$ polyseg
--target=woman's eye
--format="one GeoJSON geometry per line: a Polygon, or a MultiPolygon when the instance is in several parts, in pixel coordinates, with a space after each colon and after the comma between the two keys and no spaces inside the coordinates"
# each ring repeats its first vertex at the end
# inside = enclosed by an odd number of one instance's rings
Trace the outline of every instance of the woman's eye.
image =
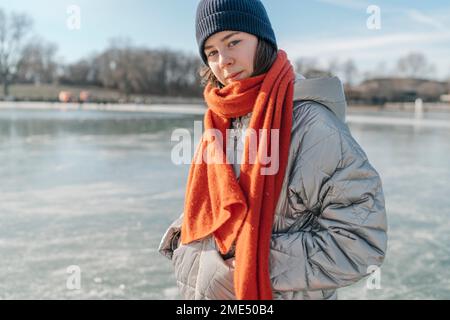
{"type": "Polygon", "coordinates": [[[230,42],[230,45],[234,45],[233,46],[239,43],[240,41],[241,40],[237,40],[230,42]]]}
{"type": "MultiPolygon", "coordinates": [[[[229,46],[234,46],[240,42],[240,40],[236,40],[231,42],[230,41],[229,46]]],[[[207,56],[207,57],[211,57],[215,55],[218,52],[216,51],[212,51],[208,53],[207,56]]]]}

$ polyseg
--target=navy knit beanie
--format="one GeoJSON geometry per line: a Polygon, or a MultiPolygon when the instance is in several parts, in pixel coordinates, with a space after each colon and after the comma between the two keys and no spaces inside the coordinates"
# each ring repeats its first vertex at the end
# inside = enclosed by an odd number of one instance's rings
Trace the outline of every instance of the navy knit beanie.
{"type": "Polygon", "coordinates": [[[207,59],[204,53],[204,45],[207,39],[212,35],[218,32],[229,30],[247,32],[265,40],[269,43],[277,50],[276,38],[266,11],[260,0],[201,0],[197,8],[196,21],[196,34],[197,42],[199,47],[200,55],[207,66],[207,59]]]}

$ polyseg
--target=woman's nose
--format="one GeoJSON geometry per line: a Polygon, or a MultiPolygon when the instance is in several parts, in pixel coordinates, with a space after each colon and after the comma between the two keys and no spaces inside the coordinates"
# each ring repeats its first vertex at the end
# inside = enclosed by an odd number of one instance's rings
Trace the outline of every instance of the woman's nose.
{"type": "Polygon", "coordinates": [[[226,54],[220,54],[219,59],[219,66],[222,68],[226,66],[228,66],[233,63],[233,59],[230,55],[226,54]]]}

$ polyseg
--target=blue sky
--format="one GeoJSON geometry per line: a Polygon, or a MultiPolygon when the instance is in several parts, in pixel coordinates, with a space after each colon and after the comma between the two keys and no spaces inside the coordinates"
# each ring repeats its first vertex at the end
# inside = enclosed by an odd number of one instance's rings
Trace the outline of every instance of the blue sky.
{"type": "MultiPolygon", "coordinates": [[[[291,60],[302,57],[316,58],[321,66],[336,58],[340,62],[352,57],[361,71],[371,71],[381,68],[390,69],[394,67],[398,58],[412,52],[420,52],[426,55],[427,59],[436,66],[435,76],[443,79],[450,76],[450,2],[442,0],[422,1],[309,0],[262,0],[267,10],[277,37],[280,48],[286,50],[291,60]],[[376,5],[380,8],[381,30],[368,30],[366,23],[370,15],[366,10],[369,5],[376,5]]],[[[58,54],[64,62],[72,62],[106,48],[112,38],[129,38],[133,44],[153,48],[162,47],[197,53],[194,22],[197,0],[67,0],[0,0],[0,7],[7,12],[27,12],[34,20],[34,34],[57,44],[59,48],[58,54]],[[66,9],[73,4],[81,8],[81,30],[69,30],[67,23],[69,16],[66,9]]]]}

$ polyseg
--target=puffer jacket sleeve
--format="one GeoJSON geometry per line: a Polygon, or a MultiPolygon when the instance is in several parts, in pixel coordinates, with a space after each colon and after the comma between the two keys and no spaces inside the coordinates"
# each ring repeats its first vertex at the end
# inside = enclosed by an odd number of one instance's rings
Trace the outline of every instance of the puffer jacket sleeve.
{"type": "Polygon", "coordinates": [[[181,228],[183,220],[183,212],[175,221],[174,220],[165,232],[162,238],[158,247],[158,252],[170,260],[172,259],[173,252],[178,246],[181,233],[181,228]]]}
{"type": "Polygon", "coordinates": [[[305,132],[297,153],[289,179],[289,201],[305,210],[298,214],[312,214],[312,228],[291,233],[273,234],[271,242],[270,262],[273,289],[279,291],[333,289],[353,284],[374,270],[373,266],[380,266],[384,259],[387,246],[387,225],[384,198],[381,180],[379,175],[369,162],[365,153],[351,135],[346,124],[336,118],[331,111],[315,102],[306,107],[313,120],[303,122],[305,132]]]}

